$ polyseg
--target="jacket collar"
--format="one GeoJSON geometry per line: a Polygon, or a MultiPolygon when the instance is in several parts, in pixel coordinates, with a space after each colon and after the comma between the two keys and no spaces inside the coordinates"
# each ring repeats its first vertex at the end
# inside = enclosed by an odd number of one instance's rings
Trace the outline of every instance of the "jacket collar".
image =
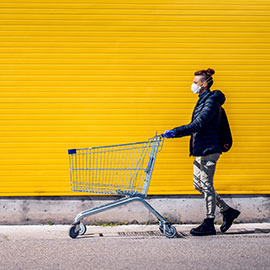
{"type": "Polygon", "coordinates": [[[198,98],[201,98],[209,93],[210,90],[208,89],[206,90],[198,96],[200,97],[198,98]]]}
{"type": "Polygon", "coordinates": [[[197,104],[200,104],[204,102],[212,93],[210,90],[209,92],[202,97],[198,100],[197,104]]]}

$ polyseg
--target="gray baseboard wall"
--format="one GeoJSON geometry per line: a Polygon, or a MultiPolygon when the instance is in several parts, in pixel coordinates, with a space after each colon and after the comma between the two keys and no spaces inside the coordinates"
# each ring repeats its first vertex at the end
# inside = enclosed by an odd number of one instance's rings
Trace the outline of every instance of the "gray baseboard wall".
{"type": "MultiPolygon", "coordinates": [[[[0,197],[0,224],[4,225],[47,224],[71,224],[78,213],[87,209],[93,208],[110,202],[120,198],[112,196],[85,196],[53,197],[50,196],[46,197],[0,197]]],[[[159,196],[155,195],[146,197],[146,201],[152,205],[157,211],[172,223],[200,223],[205,217],[205,206],[203,197],[200,195],[179,195],[159,196]]],[[[221,195],[224,200],[232,207],[237,209],[242,212],[237,221],[239,223],[270,222],[270,194],[265,195],[221,195]]],[[[156,219],[140,202],[134,202],[85,218],[84,223],[89,224],[126,223],[157,223],[156,219]]],[[[217,207],[216,212],[216,222],[221,222],[222,218],[217,207]]]]}

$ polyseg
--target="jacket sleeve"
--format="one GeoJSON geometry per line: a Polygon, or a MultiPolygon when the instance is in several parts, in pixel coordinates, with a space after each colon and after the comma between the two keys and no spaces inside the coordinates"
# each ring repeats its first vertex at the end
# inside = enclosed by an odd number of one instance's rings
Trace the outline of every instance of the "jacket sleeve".
{"type": "Polygon", "coordinates": [[[209,100],[206,100],[203,108],[197,117],[190,123],[189,124],[180,126],[173,129],[175,133],[175,137],[180,137],[192,135],[192,133],[197,132],[198,132],[203,129],[204,126],[211,121],[216,114],[219,109],[219,103],[216,101],[212,99],[207,99],[209,100]]]}

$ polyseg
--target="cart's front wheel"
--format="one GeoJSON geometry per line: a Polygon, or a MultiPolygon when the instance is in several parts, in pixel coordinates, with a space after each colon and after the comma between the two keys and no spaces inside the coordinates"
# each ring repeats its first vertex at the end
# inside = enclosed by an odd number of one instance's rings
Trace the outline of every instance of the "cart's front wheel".
{"type": "Polygon", "coordinates": [[[166,237],[168,238],[172,238],[175,237],[175,236],[177,232],[175,227],[171,225],[167,225],[165,228],[165,232],[164,232],[166,237]]]}
{"type": "Polygon", "coordinates": [[[79,235],[84,235],[87,229],[85,225],[82,223],[80,223],[80,226],[79,235]]]}
{"type": "Polygon", "coordinates": [[[87,230],[85,225],[83,223],[79,223],[81,224],[74,225],[70,228],[69,232],[69,236],[72,238],[76,238],[79,235],[84,235],[86,231],[87,230]],[[79,229],[78,227],[79,225],[79,229]]]}

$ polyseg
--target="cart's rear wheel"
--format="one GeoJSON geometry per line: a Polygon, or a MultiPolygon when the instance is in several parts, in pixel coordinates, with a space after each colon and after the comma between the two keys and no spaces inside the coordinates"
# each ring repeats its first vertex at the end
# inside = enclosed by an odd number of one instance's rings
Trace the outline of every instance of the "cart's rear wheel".
{"type": "Polygon", "coordinates": [[[71,238],[75,238],[79,235],[79,231],[81,231],[76,229],[77,225],[73,225],[70,229],[69,231],[69,235],[71,238]]]}
{"type": "Polygon", "coordinates": [[[166,225],[165,229],[165,233],[164,231],[166,237],[168,238],[172,238],[175,237],[177,232],[175,227],[171,225],[166,225]]]}

